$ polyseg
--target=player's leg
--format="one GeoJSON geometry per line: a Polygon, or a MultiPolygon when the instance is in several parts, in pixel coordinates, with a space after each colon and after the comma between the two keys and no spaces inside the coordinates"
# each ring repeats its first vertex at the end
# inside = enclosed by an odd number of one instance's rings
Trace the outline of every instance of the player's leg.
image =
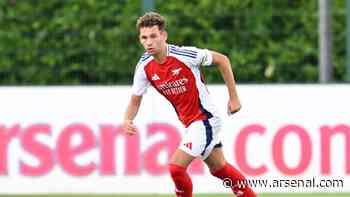
{"type": "Polygon", "coordinates": [[[192,196],[192,183],[190,178],[186,171],[189,164],[197,157],[202,159],[207,157],[214,146],[217,139],[217,127],[213,126],[216,122],[213,120],[202,120],[194,122],[188,127],[178,148],[175,152],[173,156],[169,165],[169,169],[177,190],[180,190],[187,195],[182,194],[181,197],[186,196],[192,196]]]}
{"type": "Polygon", "coordinates": [[[242,182],[246,178],[236,169],[233,166],[226,162],[222,149],[219,145],[217,147],[213,149],[209,155],[204,161],[206,163],[210,170],[211,174],[218,178],[222,180],[227,179],[227,178],[231,180],[232,184],[232,190],[236,196],[245,197],[254,197],[256,196],[252,189],[246,185],[245,186],[242,182]],[[239,181],[241,182],[237,184],[238,180],[239,181]]]}
{"type": "Polygon", "coordinates": [[[192,156],[185,152],[178,148],[172,156],[169,166],[169,171],[171,175],[171,177],[175,185],[175,190],[176,196],[187,197],[192,197],[192,193],[193,189],[192,182],[190,177],[186,170],[189,165],[193,160],[195,157],[192,156]]]}
{"type": "Polygon", "coordinates": [[[204,161],[208,167],[210,171],[210,172],[214,172],[221,168],[225,166],[227,162],[226,161],[223,154],[222,148],[216,147],[218,148],[214,148],[209,155],[204,161]]]}
{"type": "Polygon", "coordinates": [[[187,168],[189,165],[195,158],[198,154],[198,149],[201,143],[197,139],[198,128],[200,124],[196,122],[190,125],[186,131],[185,135],[184,135],[179,147],[174,153],[170,161],[169,168],[170,173],[176,189],[175,191],[177,196],[186,197],[192,197],[193,185],[190,177],[187,172],[187,168]]]}

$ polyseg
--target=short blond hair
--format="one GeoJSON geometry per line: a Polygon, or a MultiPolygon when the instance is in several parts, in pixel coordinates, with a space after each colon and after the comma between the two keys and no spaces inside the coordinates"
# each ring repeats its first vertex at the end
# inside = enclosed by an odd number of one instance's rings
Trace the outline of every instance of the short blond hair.
{"type": "Polygon", "coordinates": [[[164,31],[165,29],[165,23],[166,25],[165,19],[163,16],[158,13],[154,12],[147,12],[142,16],[138,18],[136,26],[138,31],[142,28],[145,27],[149,27],[158,26],[159,30],[164,31]]]}

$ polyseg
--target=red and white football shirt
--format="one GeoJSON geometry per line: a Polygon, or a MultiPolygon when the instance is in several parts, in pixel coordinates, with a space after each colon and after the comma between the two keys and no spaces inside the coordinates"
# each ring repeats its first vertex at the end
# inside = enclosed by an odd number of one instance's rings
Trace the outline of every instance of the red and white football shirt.
{"type": "Polygon", "coordinates": [[[209,95],[200,71],[200,66],[208,66],[212,64],[212,55],[208,49],[200,49],[193,47],[180,47],[173,45],[167,45],[167,52],[166,61],[162,64],[157,63],[150,54],[145,53],[140,59],[135,71],[132,89],[132,93],[139,96],[143,95],[149,86],[151,85],[173,105],[181,122],[187,127],[194,121],[208,119],[212,117],[218,117],[219,115],[209,95]]]}

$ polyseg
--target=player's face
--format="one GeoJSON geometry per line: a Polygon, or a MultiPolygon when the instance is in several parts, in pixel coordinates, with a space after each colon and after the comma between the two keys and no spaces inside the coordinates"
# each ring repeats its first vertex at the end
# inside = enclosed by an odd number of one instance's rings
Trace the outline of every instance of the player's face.
{"type": "Polygon", "coordinates": [[[153,26],[151,27],[146,27],[140,28],[139,37],[141,43],[147,52],[153,55],[159,54],[161,51],[161,50],[165,49],[166,41],[167,37],[167,33],[164,31],[160,31],[158,26],[153,26]]]}

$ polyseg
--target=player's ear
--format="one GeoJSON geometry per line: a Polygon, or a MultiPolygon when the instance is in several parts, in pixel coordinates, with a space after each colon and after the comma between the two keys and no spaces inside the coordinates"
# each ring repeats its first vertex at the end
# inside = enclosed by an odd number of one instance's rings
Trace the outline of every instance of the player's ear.
{"type": "Polygon", "coordinates": [[[168,35],[166,31],[162,31],[162,34],[165,41],[167,41],[168,35]]]}
{"type": "Polygon", "coordinates": [[[141,31],[139,31],[138,38],[139,42],[142,43],[141,35],[141,31]]]}

